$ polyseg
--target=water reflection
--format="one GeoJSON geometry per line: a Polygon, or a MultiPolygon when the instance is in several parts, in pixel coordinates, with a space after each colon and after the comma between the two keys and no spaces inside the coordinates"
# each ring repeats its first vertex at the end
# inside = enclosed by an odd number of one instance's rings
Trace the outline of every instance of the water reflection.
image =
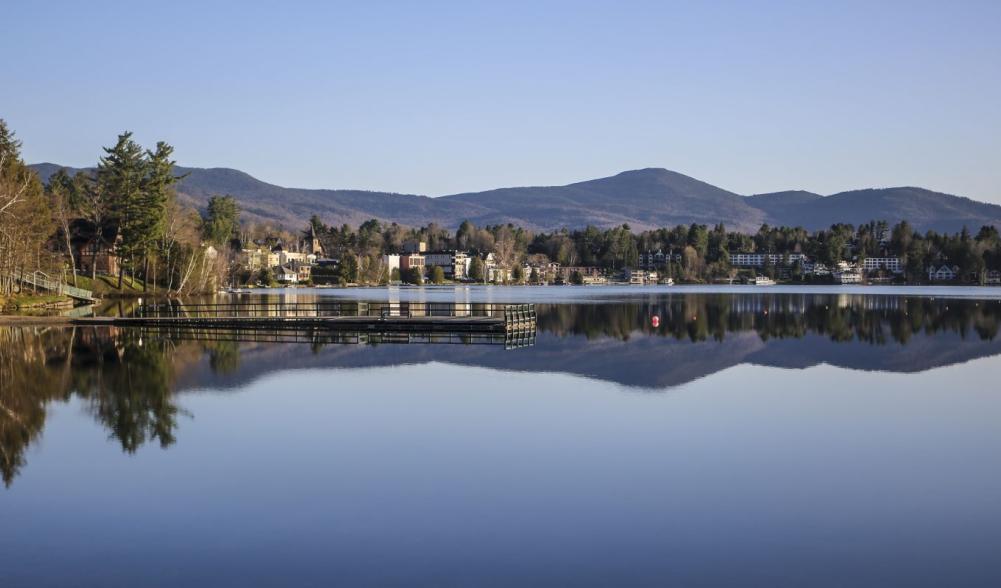
{"type": "Polygon", "coordinates": [[[76,397],[128,454],[149,443],[168,448],[176,439],[179,415],[177,394],[193,389],[237,387],[273,371],[302,368],[348,368],[413,364],[433,361],[529,372],[563,372],[646,389],[664,390],[745,362],[795,369],[827,362],[844,368],[915,372],[1001,353],[997,337],[1001,311],[1001,301],[881,296],[769,295],[702,295],[658,296],[622,302],[537,305],[539,331],[531,346],[484,345],[469,334],[419,335],[367,333],[331,333],[309,328],[293,332],[177,330],[91,327],[58,328],[0,327],[0,475],[9,486],[26,464],[26,452],[41,436],[49,405],[76,397]]]}

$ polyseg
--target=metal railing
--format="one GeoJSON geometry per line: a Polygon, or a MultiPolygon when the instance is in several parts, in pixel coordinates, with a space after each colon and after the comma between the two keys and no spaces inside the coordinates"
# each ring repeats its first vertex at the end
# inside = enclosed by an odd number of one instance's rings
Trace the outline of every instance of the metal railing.
{"type": "Polygon", "coordinates": [[[55,280],[43,272],[36,271],[30,274],[15,274],[13,278],[21,283],[22,287],[26,285],[60,294],[64,294],[73,298],[90,301],[94,301],[93,294],[91,291],[69,285],[59,280],[55,280]]]}

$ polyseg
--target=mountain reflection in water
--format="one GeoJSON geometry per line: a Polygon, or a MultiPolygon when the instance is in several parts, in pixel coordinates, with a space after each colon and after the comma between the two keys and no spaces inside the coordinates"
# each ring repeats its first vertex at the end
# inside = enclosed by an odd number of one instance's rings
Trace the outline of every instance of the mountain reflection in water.
{"type": "Polygon", "coordinates": [[[538,333],[529,346],[475,345],[486,342],[461,335],[408,336],[361,333],[333,335],[312,330],[279,333],[187,332],[107,327],[0,327],[0,473],[8,486],[26,464],[25,451],[41,436],[49,403],[80,397],[95,420],[129,453],[150,442],[166,447],[174,443],[179,411],[174,395],[194,389],[239,387],[270,372],[290,369],[380,367],[433,361],[524,372],[560,372],[609,381],[644,390],[664,390],[742,363],[799,369],[822,363],[853,369],[915,372],[1001,353],[998,337],[1001,301],[887,296],[774,295],[762,294],[734,295],[688,294],[616,302],[537,305],[538,333]]]}

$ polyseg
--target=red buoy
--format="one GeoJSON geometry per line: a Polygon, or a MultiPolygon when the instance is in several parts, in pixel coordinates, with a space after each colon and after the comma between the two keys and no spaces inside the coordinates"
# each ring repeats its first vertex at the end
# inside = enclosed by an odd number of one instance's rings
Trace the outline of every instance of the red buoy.
{"type": "Polygon", "coordinates": [[[651,318],[651,323],[652,327],[656,328],[659,327],[660,321],[659,316],[655,315],[654,314],[651,318]]]}

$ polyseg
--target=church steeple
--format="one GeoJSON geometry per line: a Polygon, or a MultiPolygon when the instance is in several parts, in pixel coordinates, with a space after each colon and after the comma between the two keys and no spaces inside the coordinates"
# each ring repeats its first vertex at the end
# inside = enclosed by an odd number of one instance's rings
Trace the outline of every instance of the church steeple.
{"type": "Polygon", "coordinates": [[[316,232],[315,226],[311,221],[308,226],[307,235],[307,239],[310,252],[318,256],[323,256],[324,254],[323,248],[319,238],[316,232]]]}

